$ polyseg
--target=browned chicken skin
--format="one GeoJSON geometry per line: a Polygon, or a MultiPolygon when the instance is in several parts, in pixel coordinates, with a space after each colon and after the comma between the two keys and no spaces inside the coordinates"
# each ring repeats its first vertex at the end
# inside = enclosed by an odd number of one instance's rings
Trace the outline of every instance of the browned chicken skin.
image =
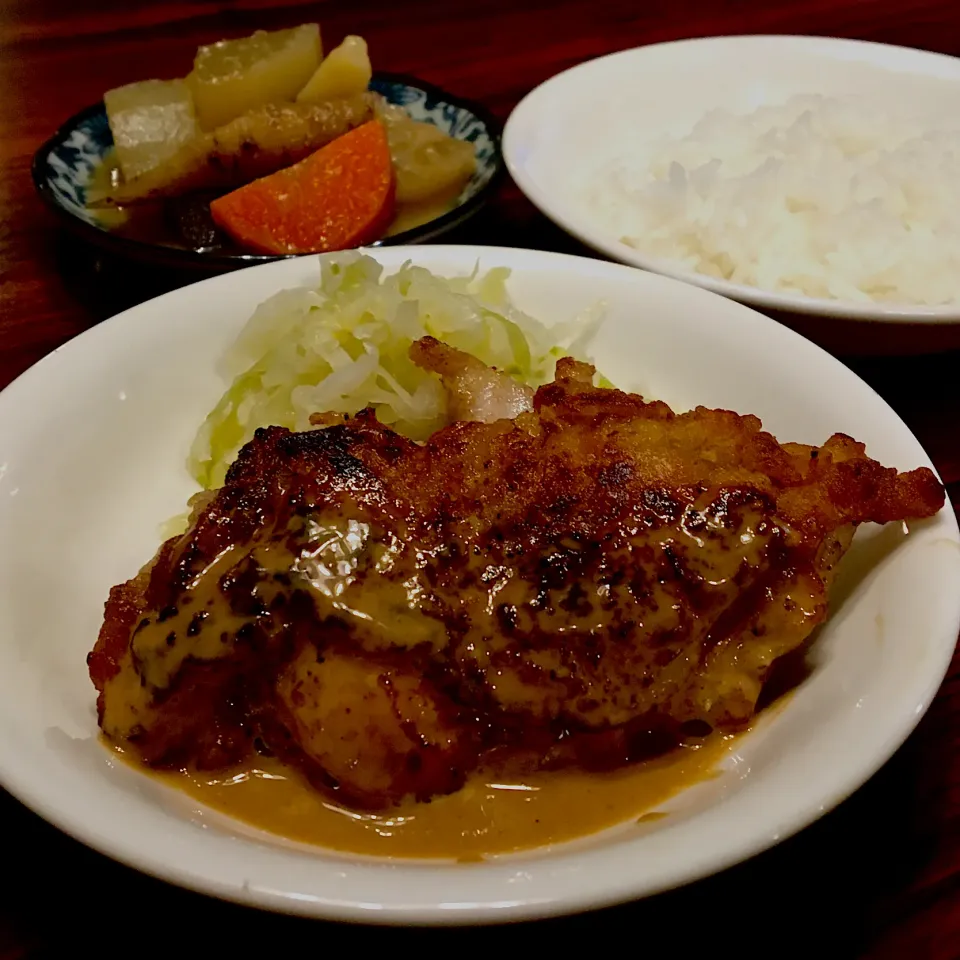
{"type": "MultiPolygon", "coordinates": [[[[929,517],[944,503],[944,490],[928,469],[899,474],[866,457],[862,444],[837,434],[819,448],[777,442],[754,417],[702,408],[677,416],[664,404],[592,385],[592,367],[562,359],[555,377],[515,419],[453,423],[420,446],[395,434],[366,412],[337,425],[298,434],[279,428],[262,429],[241,452],[222,489],[197,504],[188,533],[167,542],[139,577],[112,590],[100,636],[89,662],[103,731],[156,766],[224,767],[266,747],[303,771],[315,785],[358,807],[381,808],[409,795],[422,799],[456,790],[479,764],[612,768],[661,751],[707,729],[735,730],[750,720],[773,661],[798,647],[826,617],[827,588],[857,524],[929,517]]],[[[454,390],[461,371],[478,371],[436,341],[423,341],[412,350],[454,390]]],[[[525,407],[522,391],[505,391],[506,403],[525,407]]]]}

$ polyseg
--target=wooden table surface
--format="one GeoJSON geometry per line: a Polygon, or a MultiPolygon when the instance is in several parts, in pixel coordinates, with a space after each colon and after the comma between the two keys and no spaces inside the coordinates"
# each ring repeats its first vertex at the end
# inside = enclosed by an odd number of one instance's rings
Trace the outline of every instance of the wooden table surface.
{"type": "MultiPolygon", "coordinates": [[[[257,913],[181,891],[130,871],[66,838],[0,790],[0,828],[5,838],[0,889],[0,957],[64,957],[89,948],[102,959],[138,954],[252,956],[265,946],[281,951],[412,947],[496,950],[552,948],[581,933],[595,948],[643,953],[653,946],[684,958],[708,950],[813,957],[960,958],[960,662],[955,661],[940,694],[918,730],[885,769],[840,808],[782,846],[721,875],[645,902],[564,920],[471,932],[348,928],[257,913]]],[[[593,56],[644,43],[719,33],[802,33],[864,38],[960,55],[960,4],[955,0],[683,0],[496,0],[466,4],[425,0],[270,4],[268,0],[79,0],[0,0],[0,388],[57,345],[120,310],[192,279],[100,257],[64,235],[33,194],[28,171],[33,152],[59,123],[115,85],[147,77],[184,75],[197,43],[320,18],[328,44],[349,32],[367,36],[377,68],[407,72],[487,104],[502,120],[528,89],[555,73],[593,56]]],[[[954,505],[960,496],[960,354],[923,358],[846,361],[889,401],[921,439],[948,484],[954,505]]],[[[584,252],[539,215],[512,185],[505,185],[495,203],[450,239],[584,252]]]]}

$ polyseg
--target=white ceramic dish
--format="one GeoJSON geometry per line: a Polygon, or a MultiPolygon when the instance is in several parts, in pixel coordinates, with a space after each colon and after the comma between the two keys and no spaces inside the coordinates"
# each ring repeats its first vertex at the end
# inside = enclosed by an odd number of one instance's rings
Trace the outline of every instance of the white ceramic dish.
{"type": "MultiPolygon", "coordinates": [[[[572,844],[473,864],[388,862],[297,847],[228,820],[112,759],[97,739],[94,696],[83,662],[97,632],[109,586],[129,577],[158,547],[160,523],[179,512],[194,489],[182,464],[195,428],[222,389],[213,365],[258,302],[276,291],[316,278],[314,257],[268,264],[186,287],[123,313],[78,337],[31,369],[0,396],[0,782],[58,827],[114,858],[186,887],[260,907],[316,916],[373,922],[440,923],[484,922],[559,914],[635,898],[701,877],[760,851],[809,823],[853,791],[893,753],[925,711],[947,668],[960,620],[960,537],[951,508],[910,531],[862,529],[847,560],[840,601],[814,648],[812,674],[785,705],[743,738],[717,778],[690,789],[667,807],[671,815],[643,826],[631,823],[572,844]]],[[[409,258],[440,273],[468,273],[476,262],[513,268],[509,286],[519,305],[544,318],[561,318],[604,299],[608,313],[594,355],[614,381],[685,408],[700,403],[756,412],[780,438],[819,443],[837,429],[865,440],[872,455],[901,469],[931,464],[917,441],[887,405],[851,372],[811,343],[739,304],[689,285],[615,264],[532,251],[457,246],[378,250],[372,254],[390,269],[409,258]]]]}
{"type": "Polygon", "coordinates": [[[917,113],[929,107],[960,111],[960,59],[906,48],[856,41],[804,36],[735,36],[678,41],[627,50],[583,63],[548,80],[526,96],[509,117],[502,144],[507,168],[523,192],[552,220],[586,244],[616,260],[690,282],[757,307],[783,312],[788,321],[829,347],[856,352],[901,352],[960,347],[960,306],[930,307],[866,304],[769,291],[704,276],[674,262],[649,257],[614,237],[582,199],[581,175],[618,153],[619,130],[641,129],[653,139],[684,135],[705,112],[721,107],[746,113],[761,105],[781,103],[795,94],[864,95],[879,102],[910,103],[917,113]]]}

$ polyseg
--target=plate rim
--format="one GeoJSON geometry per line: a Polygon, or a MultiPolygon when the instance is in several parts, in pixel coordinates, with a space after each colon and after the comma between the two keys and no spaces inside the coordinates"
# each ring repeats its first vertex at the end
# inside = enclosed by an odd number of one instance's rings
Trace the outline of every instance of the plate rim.
{"type": "MultiPolygon", "coordinates": [[[[193,865],[185,866],[151,852],[125,846],[111,836],[98,835],[82,814],[30,789],[29,776],[12,775],[7,761],[12,752],[8,744],[0,741],[0,781],[8,791],[59,829],[88,846],[134,869],[199,893],[278,912],[369,924],[400,924],[430,926],[507,922],[550,917],[609,906],[675,888],[725,869],[781,842],[844,800],[884,765],[917,725],[941,685],[954,651],[945,642],[933,668],[923,674],[925,692],[917,709],[885,730],[882,747],[845,765],[845,776],[833,778],[842,787],[807,803],[781,824],[776,836],[755,834],[749,844],[718,845],[710,857],[661,873],[656,883],[648,883],[638,890],[638,881],[621,879],[598,890],[577,891],[576,887],[548,900],[523,899],[513,902],[460,904],[457,910],[434,903],[431,909],[416,903],[375,910],[358,903],[297,900],[292,891],[266,890],[249,883],[221,883],[193,865]]],[[[660,276],[642,274],[627,266],[566,254],[479,245],[423,245],[409,251],[414,258],[448,254],[467,263],[487,255],[519,259],[515,271],[565,266],[601,276],[621,275],[632,284],[683,287],[687,297],[706,303],[716,295],[660,276]]],[[[74,341],[110,338],[111,331],[125,324],[145,323],[135,315],[148,303],[172,303],[196,286],[228,282],[222,274],[150,299],[78,334],[55,352],[37,362],[0,393],[0,409],[13,401],[53,356],[69,350],[74,341]]],[[[753,316],[749,322],[778,328],[786,343],[815,354],[873,395],[899,429],[921,449],[927,465],[931,462],[919,441],[899,415],[864,381],[823,349],[748,307],[727,301],[730,308],[753,316]]],[[[293,266],[285,262],[260,265],[261,270],[274,270],[278,280],[264,285],[274,292],[292,283],[293,266]]],[[[960,544],[956,517],[948,498],[944,513],[951,541],[960,544]]],[[[389,268],[400,264],[408,251],[383,249],[389,268]]],[[[960,626],[960,593],[953,604],[953,637],[960,626]]],[[[664,830],[684,830],[680,822],[664,830]]],[[[399,861],[400,868],[414,866],[399,861]]],[[[315,255],[292,259],[311,260],[315,255]]]]}
{"type": "Polygon", "coordinates": [[[620,263],[692,284],[754,308],[816,317],[835,318],[867,324],[900,325],[935,328],[960,325],[960,303],[938,306],[897,303],[865,303],[808,296],[761,288],[719,279],[678,266],[675,261],[644,254],[625,245],[569,214],[552,199],[549,191],[543,191],[529,174],[519,156],[523,151],[524,126],[552,85],[577,73],[591,69],[601,62],[640,55],[649,51],[680,47],[732,45],[738,43],[780,43],[812,48],[825,45],[841,49],[860,50],[873,55],[869,61],[875,67],[884,68],[879,59],[890,55],[950,65],[957,74],[955,80],[960,86],[960,57],[901,45],[818,34],[768,34],[762,33],[684,38],[630,47],[585,60],[551,76],[529,91],[513,108],[504,126],[502,143],[505,166],[522,193],[545,216],[570,235],[592,249],[620,263]]]}
{"type": "MultiPolygon", "coordinates": [[[[49,155],[66,141],[79,124],[99,114],[106,114],[103,100],[82,108],[60,124],[34,153],[30,166],[31,181],[44,206],[54,214],[60,223],[74,233],[115,254],[140,261],[176,268],[194,269],[200,272],[230,270],[317,254],[259,254],[255,253],[209,254],[186,248],[180,248],[122,236],[82,220],[60,203],[51,188],[47,174],[49,155]]],[[[494,149],[490,162],[493,169],[489,178],[467,201],[428,222],[370,244],[370,248],[427,243],[477,214],[502,185],[507,172],[503,150],[504,124],[483,104],[450,92],[406,72],[373,71],[373,80],[399,84],[423,92],[429,99],[442,102],[473,114],[484,127],[494,149]]]]}

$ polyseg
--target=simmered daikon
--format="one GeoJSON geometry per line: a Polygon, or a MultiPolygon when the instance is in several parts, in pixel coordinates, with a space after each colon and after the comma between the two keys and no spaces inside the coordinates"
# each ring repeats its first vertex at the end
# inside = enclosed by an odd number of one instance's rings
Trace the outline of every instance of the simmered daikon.
{"type": "Polygon", "coordinates": [[[104,102],[115,145],[118,164],[125,178],[131,180],[161,165],[173,156],[199,133],[190,90],[183,80],[149,80],[133,83],[108,91],[104,96],[104,102]]]}
{"type": "Polygon", "coordinates": [[[455,197],[471,177],[476,167],[476,159],[473,144],[450,137],[433,124],[414,121],[401,108],[388,107],[381,110],[381,117],[387,126],[388,140],[396,176],[396,198],[398,203],[409,204],[422,203],[440,195],[455,197]]]}
{"type": "Polygon", "coordinates": [[[300,161],[309,154],[373,117],[372,95],[365,95],[318,104],[279,103],[261,106],[209,133],[203,134],[186,144],[165,162],[132,181],[124,183],[113,192],[112,200],[118,204],[177,196],[193,191],[231,189],[300,161]]]}
{"type": "Polygon", "coordinates": [[[322,54],[319,25],[313,23],[291,29],[268,32],[259,30],[249,37],[222,41],[198,48],[193,69],[187,80],[193,94],[199,121],[204,130],[212,130],[261,105],[293,100],[317,69],[322,54]]]}

